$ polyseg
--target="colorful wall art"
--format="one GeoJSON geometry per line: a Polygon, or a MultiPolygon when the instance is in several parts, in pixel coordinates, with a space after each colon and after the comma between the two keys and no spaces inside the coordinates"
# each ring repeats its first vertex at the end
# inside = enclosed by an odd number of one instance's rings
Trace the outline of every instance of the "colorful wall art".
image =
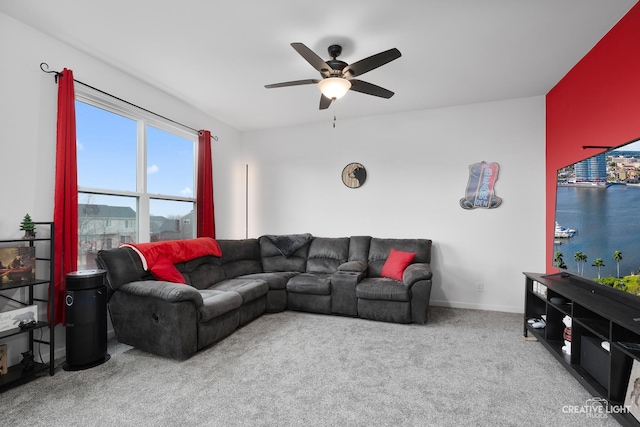
{"type": "Polygon", "coordinates": [[[496,208],[501,205],[502,199],[495,195],[494,187],[498,178],[499,166],[496,162],[489,163],[482,161],[469,166],[469,178],[464,198],[460,199],[460,206],[465,209],[469,209],[482,208],[487,209],[496,208]]]}

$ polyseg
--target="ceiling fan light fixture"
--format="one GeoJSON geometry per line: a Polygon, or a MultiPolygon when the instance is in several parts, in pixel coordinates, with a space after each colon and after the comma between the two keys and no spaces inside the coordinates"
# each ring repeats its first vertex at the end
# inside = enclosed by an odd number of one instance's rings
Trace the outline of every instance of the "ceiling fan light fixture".
{"type": "Polygon", "coordinates": [[[318,87],[324,96],[330,99],[338,99],[345,95],[351,87],[351,83],[349,80],[339,77],[330,77],[322,80],[318,83],[318,87]]]}

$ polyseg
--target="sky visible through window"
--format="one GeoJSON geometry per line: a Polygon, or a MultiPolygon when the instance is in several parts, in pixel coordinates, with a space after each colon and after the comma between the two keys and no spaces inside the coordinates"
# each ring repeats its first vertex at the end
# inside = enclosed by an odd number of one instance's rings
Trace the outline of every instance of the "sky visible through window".
{"type": "MultiPolygon", "coordinates": [[[[136,192],[137,125],[136,121],[76,100],[78,185],[82,188],[136,192]]],[[[194,145],[193,141],[148,125],[146,129],[147,139],[147,193],[183,197],[194,197],[194,145]]],[[[194,206],[190,203],[180,202],[151,203],[151,215],[173,217],[187,215],[194,206]]],[[[87,194],[80,196],[79,203],[107,204],[112,205],[114,200],[108,196],[91,195],[87,201],[87,194]]],[[[127,206],[136,210],[135,198],[117,198],[121,201],[120,206],[127,206]]]]}
{"type": "Polygon", "coordinates": [[[153,194],[161,194],[185,197],[194,197],[193,185],[194,169],[194,142],[147,125],[147,192],[153,194]]]}
{"type": "Polygon", "coordinates": [[[640,140],[638,140],[631,143],[618,148],[613,149],[616,151],[640,151],[640,140]]]}

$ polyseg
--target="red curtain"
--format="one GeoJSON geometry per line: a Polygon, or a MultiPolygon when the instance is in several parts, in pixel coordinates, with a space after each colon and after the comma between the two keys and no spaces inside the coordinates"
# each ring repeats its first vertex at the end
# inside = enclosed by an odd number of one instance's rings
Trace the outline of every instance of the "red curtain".
{"type": "Polygon", "coordinates": [[[55,276],[54,285],[55,293],[54,324],[66,324],[64,304],[66,287],[65,282],[66,274],[77,269],[78,211],[77,171],[76,154],[76,131],[74,81],[72,71],[65,68],[59,77],[56,152],[56,164],[54,206],[54,256],[55,276]]]}
{"type": "Polygon", "coordinates": [[[197,202],[197,237],[208,237],[215,238],[215,228],[212,175],[211,135],[209,130],[202,130],[199,132],[198,153],[197,186],[197,194],[196,198],[197,202]]]}

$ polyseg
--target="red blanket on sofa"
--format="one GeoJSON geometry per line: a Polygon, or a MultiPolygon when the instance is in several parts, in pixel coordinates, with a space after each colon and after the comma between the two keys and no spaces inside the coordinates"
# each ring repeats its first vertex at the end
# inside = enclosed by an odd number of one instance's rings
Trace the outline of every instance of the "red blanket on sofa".
{"type": "Polygon", "coordinates": [[[174,265],[176,263],[187,261],[206,255],[221,256],[222,252],[217,242],[213,239],[209,237],[201,237],[201,238],[182,240],[173,240],[149,243],[126,243],[119,246],[133,249],[139,255],[144,269],[151,272],[156,279],[159,280],[185,284],[186,282],[184,276],[178,271],[174,265]]]}
{"type": "Polygon", "coordinates": [[[166,258],[173,264],[190,260],[206,255],[221,256],[222,252],[217,242],[213,239],[209,237],[203,237],[199,238],[182,240],[175,240],[147,243],[126,243],[119,246],[122,247],[129,247],[136,251],[140,257],[145,270],[151,270],[159,258],[166,258]]]}

